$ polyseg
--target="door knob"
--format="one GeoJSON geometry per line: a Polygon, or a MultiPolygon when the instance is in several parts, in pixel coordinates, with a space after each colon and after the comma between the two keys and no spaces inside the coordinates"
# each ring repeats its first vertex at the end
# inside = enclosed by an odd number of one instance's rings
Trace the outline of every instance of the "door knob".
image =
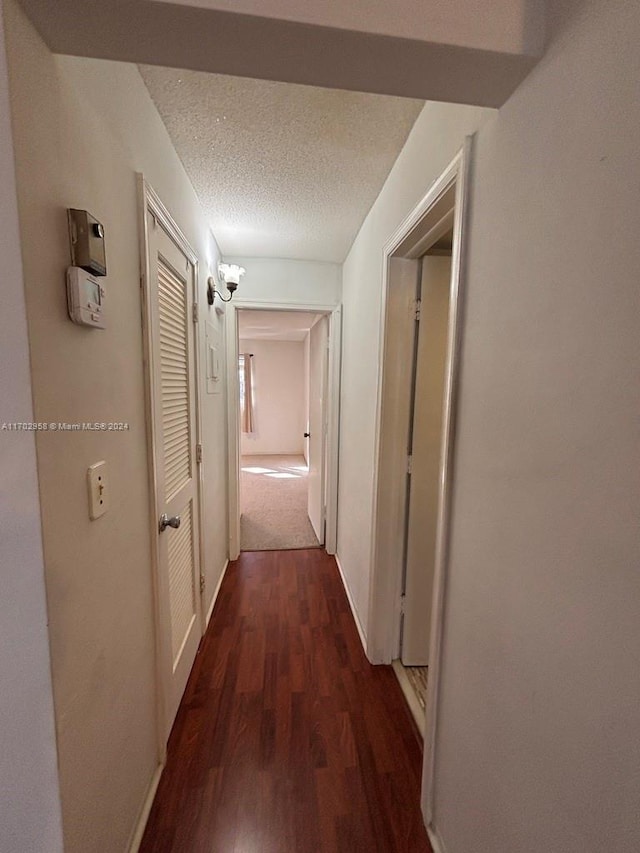
{"type": "Polygon", "coordinates": [[[166,513],[163,513],[160,518],[159,525],[159,531],[162,532],[168,527],[174,528],[175,529],[179,528],[181,521],[180,516],[169,517],[166,513]]]}
{"type": "Polygon", "coordinates": [[[308,438],[310,437],[310,433],[308,432],[304,432],[303,436],[306,438],[308,438]]]}

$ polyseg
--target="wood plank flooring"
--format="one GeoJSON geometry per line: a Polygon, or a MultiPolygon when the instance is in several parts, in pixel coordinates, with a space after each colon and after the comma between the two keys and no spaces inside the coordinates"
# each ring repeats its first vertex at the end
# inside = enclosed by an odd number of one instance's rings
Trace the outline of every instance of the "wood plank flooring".
{"type": "Polygon", "coordinates": [[[168,745],[168,758],[139,851],[143,853],[432,853],[419,810],[421,743],[391,667],[369,665],[363,652],[334,559],[319,549],[303,551],[246,552],[228,568],[210,624],[203,640],[168,745]]]}

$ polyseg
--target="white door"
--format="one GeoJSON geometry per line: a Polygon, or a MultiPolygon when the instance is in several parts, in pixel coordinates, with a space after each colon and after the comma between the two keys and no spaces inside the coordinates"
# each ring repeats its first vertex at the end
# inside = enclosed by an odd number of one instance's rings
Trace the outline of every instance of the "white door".
{"type": "Polygon", "coordinates": [[[195,267],[152,215],[148,213],[151,354],[154,452],[155,456],[158,572],[158,603],[164,653],[162,662],[164,691],[164,735],[168,736],[191,670],[202,632],[201,620],[198,518],[198,477],[196,455],[196,404],[195,339],[193,317],[195,267]]]}
{"type": "Polygon", "coordinates": [[[322,316],[310,330],[309,361],[309,421],[308,462],[309,467],[308,484],[308,515],[320,544],[324,544],[325,530],[325,403],[327,390],[328,340],[328,321],[326,316],[322,316]]]}
{"type": "Polygon", "coordinates": [[[401,650],[402,663],[409,666],[424,666],[428,665],[437,522],[444,386],[445,376],[451,267],[451,257],[424,256],[422,269],[420,318],[418,333],[411,449],[404,610],[401,650]]]}

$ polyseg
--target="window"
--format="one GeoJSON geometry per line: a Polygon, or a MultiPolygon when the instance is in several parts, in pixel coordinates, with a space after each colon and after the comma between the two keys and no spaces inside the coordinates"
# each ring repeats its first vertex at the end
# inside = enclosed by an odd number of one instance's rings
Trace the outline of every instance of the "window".
{"type": "Polygon", "coordinates": [[[239,370],[239,396],[241,420],[241,428],[243,433],[254,433],[253,391],[252,386],[252,354],[248,353],[239,354],[238,372],[239,370]]]}

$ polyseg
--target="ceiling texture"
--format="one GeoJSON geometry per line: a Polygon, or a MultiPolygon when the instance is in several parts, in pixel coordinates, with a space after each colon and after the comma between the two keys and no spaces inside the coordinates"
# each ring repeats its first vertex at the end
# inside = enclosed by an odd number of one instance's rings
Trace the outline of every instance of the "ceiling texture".
{"type": "Polygon", "coordinates": [[[417,100],[149,66],[140,66],[140,72],[205,210],[223,255],[302,259],[342,262],[365,216],[375,200],[424,103],[417,100]]]}

